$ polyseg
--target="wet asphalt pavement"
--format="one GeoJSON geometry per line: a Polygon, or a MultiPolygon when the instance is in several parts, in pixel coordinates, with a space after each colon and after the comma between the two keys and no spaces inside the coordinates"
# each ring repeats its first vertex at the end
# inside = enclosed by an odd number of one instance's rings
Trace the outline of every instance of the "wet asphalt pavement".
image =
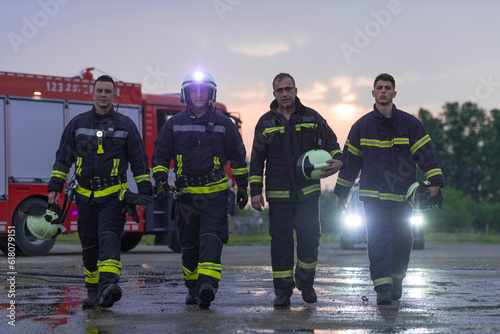
{"type": "MultiPolygon", "coordinates": [[[[269,247],[225,247],[223,255],[223,272],[221,284],[215,300],[209,310],[183,305],[186,293],[182,280],[180,255],[163,246],[140,246],[122,256],[122,299],[109,309],[82,310],[81,303],[86,294],[83,281],[79,246],[58,243],[46,257],[16,257],[14,282],[10,276],[3,276],[4,290],[0,297],[1,312],[0,333],[255,333],[500,333],[500,245],[464,243],[428,243],[424,250],[413,250],[408,274],[404,282],[402,299],[390,306],[377,306],[369,274],[366,249],[343,250],[335,243],[321,245],[315,286],[318,294],[318,303],[312,304],[303,303],[299,292],[295,290],[289,309],[275,309],[272,304],[274,296],[271,275],[269,247]]],[[[6,256],[0,258],[1,270],[4,275],[8,265],[6,256]]]]}

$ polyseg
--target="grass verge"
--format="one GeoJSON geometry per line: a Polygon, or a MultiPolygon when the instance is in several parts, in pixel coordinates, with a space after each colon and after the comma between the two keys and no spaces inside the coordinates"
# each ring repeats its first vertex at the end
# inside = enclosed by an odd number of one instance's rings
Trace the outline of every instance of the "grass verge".
{"type": "MultiPolygon", "coordinates": [[[[464,242],[487,243],[500,243],[500,235],[498,234],[470,233],[427,233],[424,239],[428,242],[464,242]]],[[[268,234],[252,234],[244,235],[233,233],[231,233],[227,246],[269,246],[271,238],[268,234]]],[[[57,237],[57,241],[72,244],[80,244],[79,238],[77,233],[69,233],[57,237]]],[[[339,234],[322,234],[320,241],[321,243],[328,242],[339,242],[340,239],[339,234]]],[[[144,235],[141,240],[141,244],[146,245],[154,245],[154,235],[144,235]]]]}

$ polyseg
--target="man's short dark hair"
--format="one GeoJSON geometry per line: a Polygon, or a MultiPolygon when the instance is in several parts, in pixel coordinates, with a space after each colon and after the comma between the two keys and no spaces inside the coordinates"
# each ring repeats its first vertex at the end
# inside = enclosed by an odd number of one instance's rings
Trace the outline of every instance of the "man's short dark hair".
{"type": "Polygon", "coordinates": [[[93,90],[94,91],[96,83],[100,81],[103,82],[111,82],[113,85],[113,91],[116,92],[115,83],[113,79],[110,76],[106,75],[102,75],[97,78],[94,83],[93,90]]]}
{"type": "Polygon", "coordinates": [[[395,80],[392,75],[386,73],[382,73],[377,76],[374,81],[374,87],[375,89],[376,82],[380,80],[384,81],[388,81],[392,83],[393,89],[395,89],[395,80]]]}
{"type": "Polygon", "coordinates": [[[285,78],[290,78],[292,81],[294,88],[295,86],[295,81],[293,77],[290,74],[286,73],[279,73],[274,79],[272,85],[274,90],[275,83],[278,81],[280,81],[285,78]]]}

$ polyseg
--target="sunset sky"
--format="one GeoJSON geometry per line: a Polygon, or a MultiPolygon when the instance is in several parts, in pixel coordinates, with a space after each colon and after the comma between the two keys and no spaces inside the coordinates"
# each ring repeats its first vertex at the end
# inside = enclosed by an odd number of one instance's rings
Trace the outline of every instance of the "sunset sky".
{"type": "MultiPolygon", "coordinates": [[[[342,148],[352,122],[372,109],[373,99],[371,93],[373,80],[378,73],[387,72],[395,76],[397,96],[395,102],[399,108],[415,114],[422,106],[437,115],[445,102],[473,100],[485,109],[500,108],[500,43],[496,42],[500,28],[500,2],[492,0],[474,1],[456,0],[430,1],[422,0],[346,1],[252,0],[116,1],[50,0],[28,1],[1,0],[0,36],[3,41],[0,51],[0,71],[7,71],[64,76],[73,76],[86,67],[94,67],[123,81],[141,83],[144,93],[177,93],[186,74],[198,68],[210,72],[218,84],[218,100],[242,115],[244,140],[250,156],[254,127],[259,117],[267,111],[272,98],[272,79],[278,72],[287,72],[294,76],[302,102],[322,114],[337,134],[342,148]]],[[[331,178],[324,185],[332,185],[335,178],[331,178]]]]}

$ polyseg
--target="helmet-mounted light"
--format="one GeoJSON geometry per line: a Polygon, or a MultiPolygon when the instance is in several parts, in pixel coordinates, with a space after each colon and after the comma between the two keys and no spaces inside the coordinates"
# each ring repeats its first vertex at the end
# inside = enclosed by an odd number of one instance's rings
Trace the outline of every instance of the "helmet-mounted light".
{"type": "Polygon", "coordinates": [[[203,72],[199,71],[196,71],[193,76],[195,81],[200,82],[204,79],[204,75],[203,72]]]}
{"type": "Polygon", "coordinates": [[[214,81],[213,77],[208,73],[203,71],[197,70],[187,75],[184,80],[181,87],[181,103],[186,103],[188,95],[187,94],[187,88],[194,86],[203,86],[207,87],[212,90],[212,95],[209,103],[212,103],[216,101],[216,96],[217,86],[214,81]]]}

